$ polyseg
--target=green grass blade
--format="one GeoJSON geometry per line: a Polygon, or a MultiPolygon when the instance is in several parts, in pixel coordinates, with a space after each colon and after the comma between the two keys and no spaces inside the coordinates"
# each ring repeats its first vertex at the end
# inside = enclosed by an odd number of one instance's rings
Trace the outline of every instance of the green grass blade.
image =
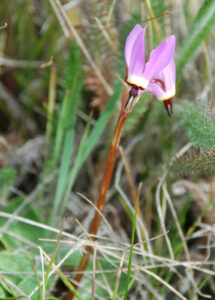
{"type": "Polygon", "coordinates": [[[83,154],[83,152],[87,144],[87,139],[91,122],[92,117],[92,113],[89,118],[88,122],[86,126],[78,149],[76,158],[73,166],[71,170],[68,175],[68,184],[67,186],[65,195],[61,206],[60,211],[58,215],[58,220],[60,220],[62,216],[66,205],[69,197],[70,191],[75,179],[77,173],[79,168],[81,158],[83,154]]]}
{"type": "Polygon", "coordinates": [[[80,50],[77,44],[74,42],[71,47],[70,52],[69,58],[65,66],[65,94],[60,111],[59,119],[58,121],[55,142],[53,154],[54,160],[55,161],[58,159],[62,145],[65,132],[69,127],[70,123],[71,113],[71,106],[73,110],[74,109],[72,118],[75,118],[77,105],[80,98],[81,88],[82,90],[83,84],[81,66],[82,62],[81,61],[81,57],[80,50]]]}
{"type": "Polygon", "coordinates": [[[136,228],[137,210],[139,198],[139,194],[136,198],[135,203],[135,211],[133,217],[132,234],[131,240],[131,244],[129,258],[128,271],[127,276],[126,287],[124,296],[124,300],[127,300],[127,298],[129,287],[131,275],[132,260],[133,252],[134,241],[136,229],[136,228]]]}
{"type": "Polygon", "coordinates": [[[195,52],[198,47],[207,36],[209,34],[212,27],[215,23],[215,1],[213,0],[206,0],[199,11],[190,28],[187,35],[182,42],[177,58],[176,65],[177,75],[179,79],[180,76],[183,68],[195,52]]]}
{"type": "Polygon", "coordinates": [[[57,184],[54,205],[51,215],[51,219],[50,223],[53,224],[53,222],[56,218],[57,213],[68,182],[68,174],[72,155],[74,147],[75,133],[76,123],[76,119],[78,107],[81,97],[81,93],[83,86],[83,76],[81,68],[81,61],[80,50],[77,44],[73,43],[71,47],[69,60],[66,66],[66,73],[65,77],[66,93],[65,104],[63,103],[61,114],[59,120],[59,124],[56,139],[56,144],[54,154],[54,161],[56,162],[60,154],[61,146],[63,143],[62,153],[57,184]]]}
{"type": "Polygon", "coordinates": [[[88,139],[87,144],[87,148],[86,148],[80,161],[80,167],[85,161],[95,146],[97,142],[105,128],[112,113],[113,113],[116,102],[119,98],[122,93],[122,85],[120,82],[116,87],[114,93],[108,102],[105,109],[94,127],[88,139]]]}
{"type": "Polygon", "coordinates": [[[40,285],[40,281],[39,276],[38,276],[36,267],[33,261],[31,261],[32,265],[32,267],[36,281],[37,282],[38,290],[37,300],[39,300],[43,297],[41,296],[42,294],[42,286],[40,285]]]}
{"type": "MultiPolygon", "coordinates": [[[[133,276],[131,281],[129,283],[128,287],[128,291],[129,291],[133,284],[140,272],[140,269],[138,269],[133,276]]],[[[124,296],[123,296],[119,299],[122,300],[124,299],[124,296]]]]}
{"type": "MultiPolygon", "coordinates": [[[[77,88],[74,83],[73,87],[74,91],[70,101],[71,101],[69,119],[68,117],[67,127],[65,131],[65,135],[63,145],[61,161],[59,170],[59,174],[57,184],[55,197],[53,211],[52,209],[51,221],[51,225],[55,218],[61,202],[67,183],[69,168],[73,151],[74,147],[75,131],[76,119],[76,115],[78,104],[80,98],[79,95],[77,96],[76,92],[77,88]]],[[[78,82],[78,77],[77,79],[75,82],[78,82]]]]}
{"type": "Polygon", "coordinates": [[[59,157],[61,149],[64,136],[65,129],[66,127],[66,123],[68,118],[67,113],[69,108],[70,100],[69,93],[67,92],[66,91],[60,111],[58,122],[57,126],[56,133],[54,148],[52,156],[51,162],[53,169],[57,165],[57,161],[59,157]]]}
{"type": "Polygon", "coordinates": [[[83,300],[83,299],[75,288],[64,275],[60,270],[56,270],[56,272],[61,279],[70,291],[72,291],[72,292],[79,300],[83,300]]]}
{"type": "Polygon", "coordinates": [[[63,229],[64,222],[63,222],[59,233],[58,236],[55,246],[53,253],[48,265],[45,275],[45,286],[46,286],[48,279],[48,277],[52,267],[52,265],[54,262],[55,257],[56,255],[60,240],[63,229]]]}

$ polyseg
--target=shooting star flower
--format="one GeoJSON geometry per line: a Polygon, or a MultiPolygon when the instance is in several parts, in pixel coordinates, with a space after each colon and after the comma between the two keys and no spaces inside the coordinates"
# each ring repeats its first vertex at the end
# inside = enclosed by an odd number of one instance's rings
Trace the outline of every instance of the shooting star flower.
{"type": "Polygon", "coordinates": [[[125,45],[126,76],[125,81],[130,85],[135,87],[139,89],[146,89],[150,81],[154,76],[165,68],[173,57],[175,50],[175,37],[176,36],[172,35],[163,42],[151,52],[148,62],[145,65],[145,42],[144,42],[146,26],[143,28],[141,25],[137,24],[130,33],[127,38],[125,45]]]}
{"type": "Polygon", "coordinates": [[[175,66],[173,58],[175,51],[175,36],[171,35],[163,42],[151,51],[148,62],[145,64],[145,35],[146,25],[143,29],[142,25],[137,24],[130,33],[127,38],[125,45],[126,76],[125,80],[132,88],[129,94],[128,102],[126,102],[125,109],[129,111],[131,110],[137,96],[139,94],[146,91],[152,92],[160,101],[164,101],[165,106],[170,117],[172,114],[172,102],[171,98],[175,95],[175,66]]]}
{"type": "Polygon", "coordinates": [[[146,91],[153,93],[156,98],[160,101],[163,101],[166,109],[169,116],[172,116],[173,112],[172,107],[172,99],[175,95],[176,90],[175,89],[175,83],[176,75],[175,64],[173,58],[169,63],[162,71],[155,75],[148,85],[146,91]]]}

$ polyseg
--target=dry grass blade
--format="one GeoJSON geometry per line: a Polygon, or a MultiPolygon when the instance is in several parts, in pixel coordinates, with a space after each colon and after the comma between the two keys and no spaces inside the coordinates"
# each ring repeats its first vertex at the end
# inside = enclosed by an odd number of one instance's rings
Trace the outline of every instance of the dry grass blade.
{"type": "Polygon", "coordinates": [[[185,242],[185,237],[183,233],[182,228],[181,228],[179,220],[174,207],[171,199],[166,187],[166,185],[164,185],[163,188],[164,193],[170,208],[172,214],[175,221],[176,226],[182,242],[186,256],[187,260],[190,261],[190,256],[186,241],[185,242]]]}
{"type": "Polygon", "coordinates": [[[107,22],[106,23],[107,27],[109,27],[111,20],[111,19],[115,5],[116,5],[117,0],[113,0],[110,8],[109,11],[107,18],[107,22]]]}
{"type": "Polygon", "coordinates": [[[75,220],[76,222],[83,232],[84,233],[88,236],[89,235],[87,231],[81,223],[76,217],[75,220]]]}
{"type": "Polygon", "coordinates": [[[162,38],[163,35],[160,27],[157,21],[157,20],[154,15],[153,11],[151,7],[150,1],[148,0],[144,0],[146,6],[146,10],[147,9],[150,16],[150,20],[152,20],[152,23],[155,29],[155,31],[157,35],[158,36],[160,37],[158,38],[162,38]]]}
{"type": "Polygon", "coordinates": [[[0,65],[4,67],[17,68],[40,68],[41,66],[44,62],[42,61],[36,61],[18,60],[5,57],[1,57],[0,60],[0,65]]]}
{"type": "Polygon", "coordinates": [[[96,273],[96,259],[97,249],[95,245],[93,253],[93,271],[92,286],[92,291],[91,300],[94,300],[95,298],[95,289],[96,273]]]}
{"type": "MultiPolygon", "coordinates": [[[[41,228],[48,231],[56,233],[60,233],[60,230],[50,226],[34,221],[26,218],[11,214],[3,212],[0,212],[0,216],[5,218],[12,219],[16,221],[22,222],[27,224],[41,228]]],[[[78,239],[79,238],[74,235],[70,234],[64,231],[62,233],[63,236],[73,239],[77,241],[78,239]]],[[[1,233],[1,229],[0,231],[1,233]]]]}
{"type": "Polygon", "coordinates": [[[41,281],[42,289],[42,300],[45,300],[45,292],[46,294],[45,289],[45,274],[44,265],[44,261],[43,257],[42,248],[40,247],[38,247],[40,252],[40,256],[42,271],[42,283],[41,281]]]}
{"type": "MultiPolygon", "coordinates": [[[[162,176],[158,184],[156,191],[156,206],[160,222],[163,233],[167,232],[165,224],[165,221],[163,215],[161,206],[160,193],[161,188],[166,177],[168,171],[166,171],[162,176]]],[[[167,245],[170,255],[171,259],[174,260],[174,252],[169,238],[167,233],[164,235],[167,245]]]]}
{"type": "Polygon", "coordinates": [[[185,297],[172,286],[160,277],[154,273],[148,270],[144,269],[142,269],[143,272],[149,275],[154,278],[159,282],[161,283],[165,286],[181,299],[184,300],[189,300],[185,297]]]}
{"type": "Polygon", "coordinates": [[[107,225],[111,232],[113,232],[111,225],[109,223],[102,212],[101,212],[93,202],[83,195],[80,193],[76,193],[80,196],[90,204],[93,206],[93,207],[99,214],[102,218],[106,225],[107,225]]]}
{"type": "Polygon", "coordinates": [[[126,252],[124,251],[123,250],[122,256],[120,262],[119,268],[117,273],[115,286],[112,300],[115,300],[116,298],[119,285],[122,271],[122,267],[124,262],[126,252]]]}
{"type": "MultiPolygon", "coordinates": [[[[97,263],[99,267],[99,270],[97,271],[100,275],[101,273],[102,278],[103,278],[105,289],[109,295],[109,299],[110,297],[111,299],[113,294],[112,289],[108,280],[106,276],[105,277],[106,271],[107,270],[104,270],[100,261],[98,260],[97,259],[97,263]]],[[[113,273],[112,271],[113,271],[112,269],[111,272],[109,273],[113,273]]],[[[101,254],[101,251],[100,252],[101,254]]]]}
{"type": "MultiPolygon", "coordinates": [[[[129,252],[130,246],[130,244],[126,243],[120,243],[119,241],[111,240],[111,239],[95,235],[96,240],[102,240],[106,241],[107,244],[101,244],[96,242],[92,240],[80,238],[79,236],[79,240],[81,240],[86,244],[84,245],[95,247],[95,246],[99,249],[105,249],[113,251],[122,252],[127,251],[125,252],[129,252]],[[121,246],[116,246],[116,244],[118,244],[121,246]],[[113,243],[113,245],[110,244],[113,243]]],[[[141,250],[142,249],[137,247],[139,246],[139,247],[145,242],[139,243],[135,244],[134,245],[134,253],[142,256],[143,254],[141,250]]],[[[77,245],[77,241],[60,240],[59,242],[63,244],[73,245],[77,245]]],[[[57,241],[56,239],[52,239],[42,238],[39,240],[49,242],[56,243],[57,241]]],[[[165,234],[162,234],[157,236],[150,239],[150,241],[152,241],[163,236],[165,234]]],[[[162,260],[164,259],[165,261],[165,258],[154,255],[152,256],[154,257],[162,260]]],[[[172,262],[172,260],[167,258],[166,259],[167,262],[172,262]]],[[[150,253],[145,252],[144,254],[145,254],[150,257],[150,253]]]]}
{"type": "Polygon", "coordinates": [[[104,37],[111,48],[113,52],[116,56],[118,53],[119,55],[118,50],[116,46],[112,40],[107,30],[98,18],[95,17],[95,19],[99,29],[100,29],[104,37]]]}
{"type": "Polygon", "coordinates": [[[70,38],[70,34],[65,21],[61,14],[60,10],[59,10],[57,5],[56,5],[55,1],[51,0],[50,1],[50,3],[57,17],[61,27],[63,31],[66,38],[70,38]]]}

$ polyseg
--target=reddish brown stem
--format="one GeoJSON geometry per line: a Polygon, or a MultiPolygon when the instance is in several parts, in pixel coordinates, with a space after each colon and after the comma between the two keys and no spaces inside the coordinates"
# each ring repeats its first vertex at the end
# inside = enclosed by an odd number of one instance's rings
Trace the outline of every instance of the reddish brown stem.
{"type": "MultiPolygon", "coordinates": [[[[100,188],[99,195],[97,203],[97,207],[100,213],[96,210],[95,211],[94,217],[92,221],[89,233],[95,237],[91,237],[91,240],[96,240],[95,236],[97,233],[100,224],[101,218],[101,214],[103,211],[105,205],[106,195],[109,188],[110,183],[112,176],[113,170],[115,165],[116,157],[121,136],[124,125],[128,115],[128,111],[122,109],[115,129],[111,145],[109,151],[103,178],[100,188]]],[[[78,273],[75,278],[76,283],[80,282],[83,276],[85,270],[88,264],[89,259],[89,255],[92,251],[92,246],[86,246],[85,251],[82,258],[78,269],[78,273]]],[[[64,300],[73,300],[73,294],[70,290],[64,300]]]]}

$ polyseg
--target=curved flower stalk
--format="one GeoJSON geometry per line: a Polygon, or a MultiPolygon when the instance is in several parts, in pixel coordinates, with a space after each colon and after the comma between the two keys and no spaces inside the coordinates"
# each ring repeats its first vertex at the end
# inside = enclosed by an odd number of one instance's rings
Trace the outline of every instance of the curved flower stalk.
{"type": "MultiPolygon", "coordinates": [[[[143,29],[141,25],[136,25],[130,33],[127,38],[125,46],[126,76],[125,81],[132,87],[129,93],[125,85],[121,102],[121,111],[114,133],[107,159],[103,179],[100,187],[98,200],[97,201],[97,210],[95,211],[93,220],[92,220],[89,232],[91,240],[95,240],[97,232],[99,228],[101,219],[101,213],[103,212],[107,193],[111,180],[115,164],[117,152],[125,122],[128,116],[133,109],[138,100],[141,93],[148,91],[152,92],[158,99],[167,103],[166,101],[170,101],[168,97],[172,97],[175,92],[175,67],[173,59],[175,48],[175,36],[172,35],[151,52],[148,62],[145,65],[145,57],[144,42],[146,26],[143,29]]],[[[89,256],[92,251],[92,246],[88,245],[85,249],[85,252],[81,260],[75,280],[77,284],[79,283],[87,266],[89,260],[89,256]]],[[[65,300],[69,300],[73,299],[73,293],[69,291],[65,299],[65,300]]],[[[171,111],[172,107],[168,110],[171,111]]]]}
{"type": "MultiPolygon", "coordinates": [[[[101,213],[103,212],[105,204],[107,192],[108,191],[114,168],[119,145],[122,133],[126,119],[136,103],[139,97],[135,91],[134,93],[132,88],[129,94],[128,93],[127,87],[124,86],[124,88],[121,103],[122,103],[121,110],[117,124],[114,133],[108,155],[102,182],[100,187],[99,194],[97,202],[97,210],[95,210],[94,216],[91,224],[89,232],[90,236],[90,239],[94,241],[96,239],[96,235],[100,225],[101,217],[101,213]]],[[[78,284],[81,280],[83,276],[89,260],[89,256],[92,251],[92,246],[89,245],[85,247],[85,252],[82,257],[81,261],[78,268],[78,272],[75,278],[76,283],[78,284]]],[[[64,300],[72,300],[74,295],[70,290],[64,300]]],[[[75,288],[77,288],[76,284],[75,288]]]]}

